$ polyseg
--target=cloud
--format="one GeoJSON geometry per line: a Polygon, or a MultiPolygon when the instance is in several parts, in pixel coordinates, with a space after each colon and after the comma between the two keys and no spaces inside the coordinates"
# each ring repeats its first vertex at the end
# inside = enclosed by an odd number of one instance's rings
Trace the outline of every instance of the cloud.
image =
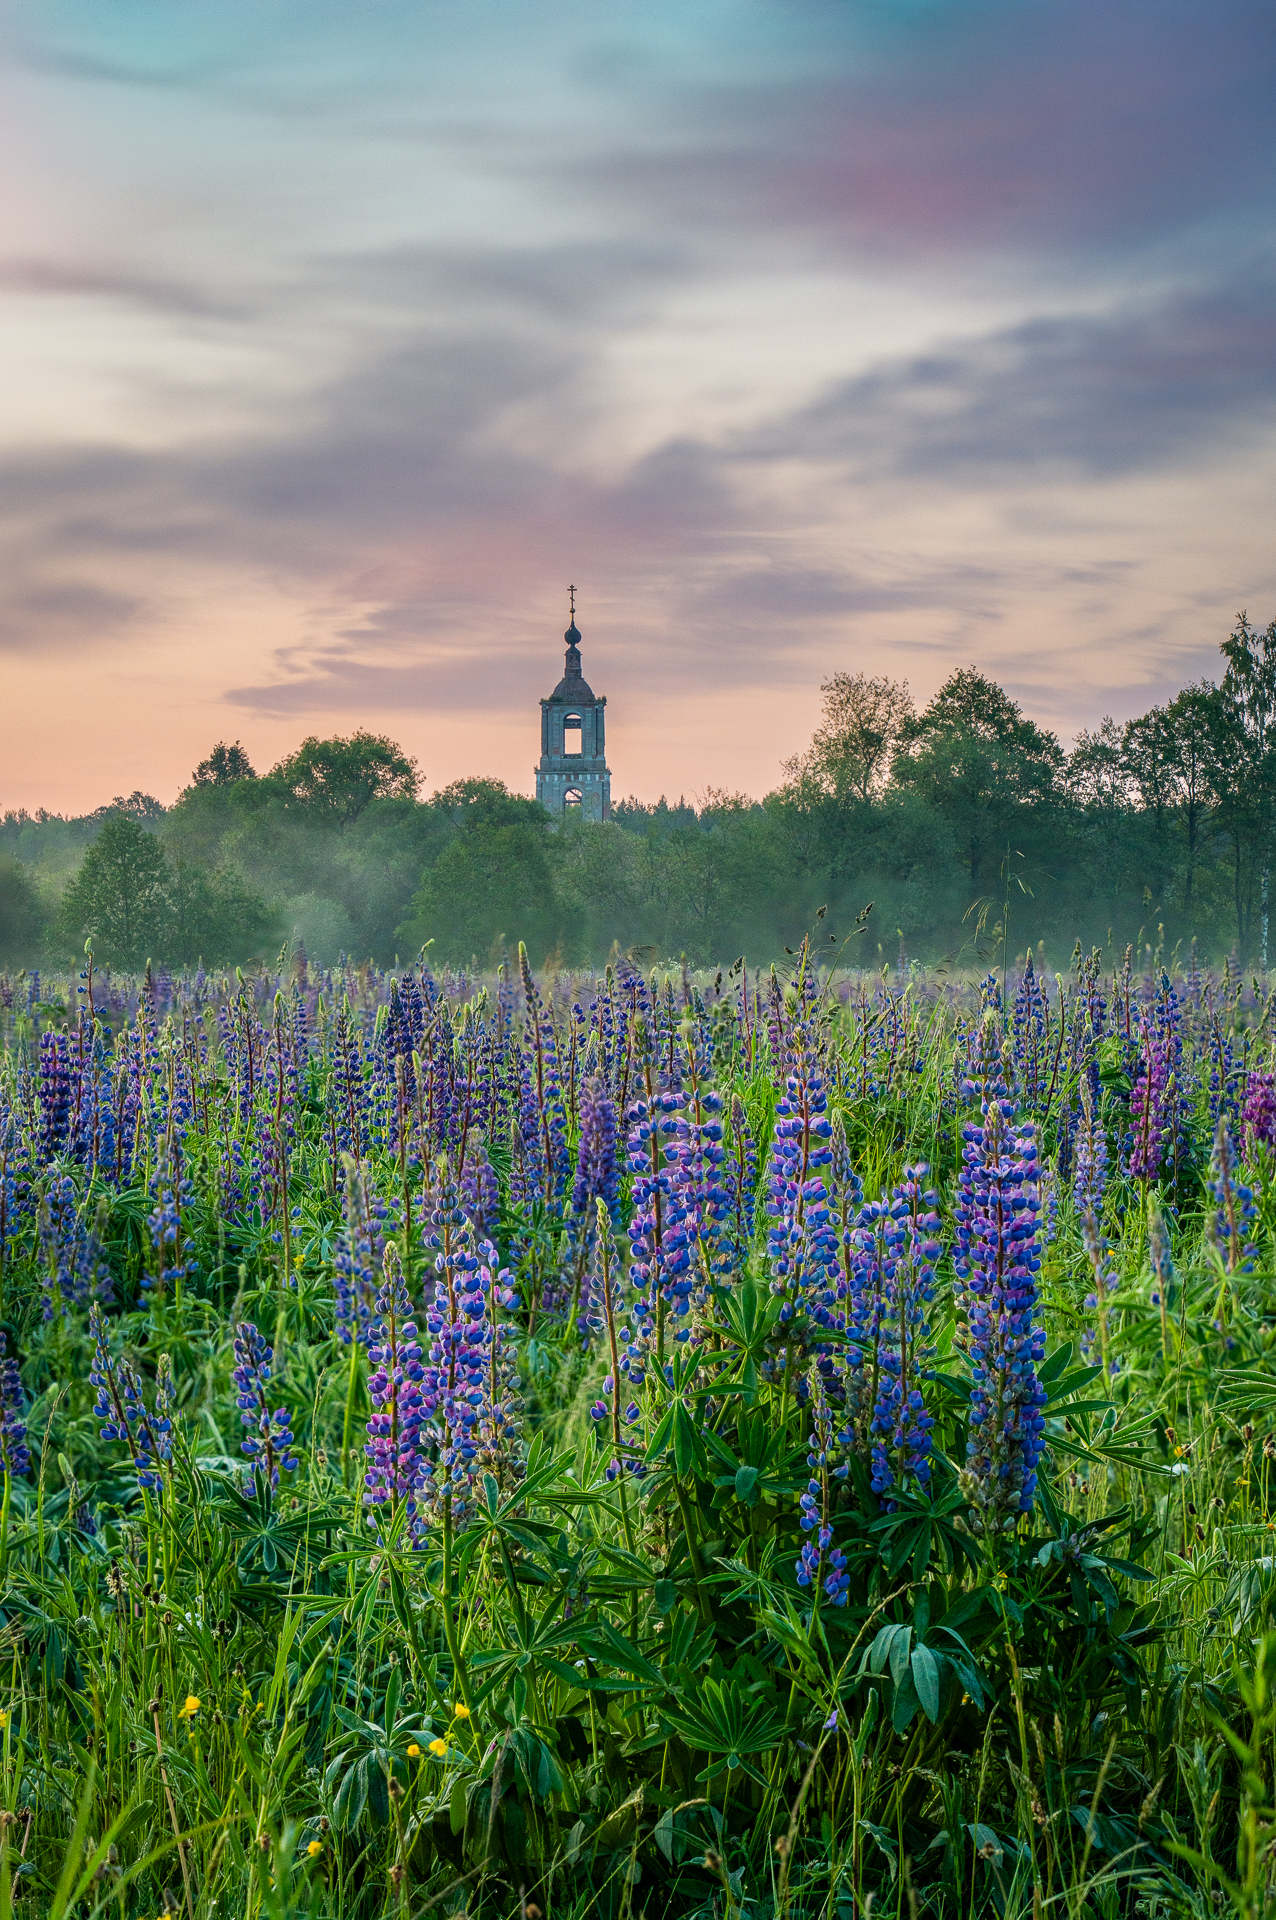
{"type": "Polygon", "coordinates": [[[810,458],[846,462],[861,473],[885,471],[955,481],[1050,473],[1100,479],[1192,460],[1230,440],[1240,445],[1276,420],[1276,279],[1266,265],[1224,287],[1123,308],[1111,314],[1048,317],[894,362],[830,389],[819,400],[752,439],[748,452],[761,459],[791,459],[799,448],[810,458]]]}
{"type": "Polygon", "coordinates": [[[0,258],[0,294],[113,300],[157,312],[188,317],[243,320],[251,311],[245,302],[216,297],[191,284],[133,272],[119,266],[65,263],[44,259],[0,258]]]}
{"type": "Polygon", "coordinates": [[[64,652],[69,648],[94,647],[130,628],[144,611],[143,602],[136,597],[113,592],[86,581],[62,580],[9,592],[0,603],[0,651],[30,655],[34,650],[64,652]]]}
{"type": "Polygon", "coordinates": [[[1267,104],[1276,78],[1276,16],[1259,0],[1223,0],[1167,6],[1156,0],[1027,7],[1018,0],[954,0],[868,37],[853,17],[800,76],[779,62],[776,77],[704,88],[690,111],[690,85],[654,138],[598,160],[578,176],[579,189],[658,209],[681,224],[803,232],[859,251],[952,256],[971,250],[1020,250],[1035,256],[1154,240],[1223,211],[1269,202],[1276,183],[1276,145],[1268,128],[1267,104]]]}

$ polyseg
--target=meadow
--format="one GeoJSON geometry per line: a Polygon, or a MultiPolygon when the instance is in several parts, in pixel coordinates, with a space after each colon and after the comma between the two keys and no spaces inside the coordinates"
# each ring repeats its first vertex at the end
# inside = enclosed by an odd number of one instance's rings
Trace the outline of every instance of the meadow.
{"type": "Polygon", "coordinates": [[[523,955],[494,974],[310,967],[301,951],[250,973],[112,974],[0,978],[0,1917],[225,1920],[469,1915],[469,1920],[825,1920],[1267,1915],[1276,1911],[1276,1374],[1276,1090],[1269,980],[1097,950],[1049,978],[1026,960],[987,978],[827,971],[807,943],[778,970],[531,972],[523,955]]]}

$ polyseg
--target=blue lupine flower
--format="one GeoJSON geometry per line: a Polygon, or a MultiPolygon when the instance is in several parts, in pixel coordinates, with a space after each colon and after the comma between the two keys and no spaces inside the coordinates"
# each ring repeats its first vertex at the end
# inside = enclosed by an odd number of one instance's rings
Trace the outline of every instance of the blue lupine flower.
{"type": "Polygon", "coordinates": [[[882,1304],[876,1344],[878,1371],[871,1423],[873,1489],[891,1510],[891,1495],[901,1488],[927,1487],[930,1483],[933,1417],[927,1412],[921,1382],[934,1357],[928,1313],[935,1286],[935,1266],[941,1252],[938,1195],[922,1188],[926,1166],[905,1167],[904,1176],[892,1195],[891,1215],[898,1237],[882,1289],[882,1304]]]}
{"type": "Polygon", "coordinates": [[[1032,1125],[1011,1131],[1009,1103],[986,1097],[980,1123],[966,1125],[958,1205],[956,1267],[961,1284],[959,1306],[966,1320],[965,1339],[972,1374],[967,1461],[961,1479],[976,1530],[992,1532],[1013,1526],[1034,1504],[1037,1466],[1043,1445],[1045,1394],[1037,1378],[1036,1363],[1044,1357],[1044,1333],[1035,1320],[1040,1252],[1037,1144],[1032,1125]]]}
{"type": "Polygon", "coordinates": [[[259,1486],[277,1490],[281,1473],[296,1470],[290,1414],[284,1406],[271,1406],[270,1384],[275,1353],[251,1322],[237,1323],[233,1347],[235,1363],[232,1378],[245,1435],[240,1447],[250,1464],[243,1481],[247,1493],[259,1486]]]}
{"type": "Polygon", "coordinates": [[[0,1460],[6,1473],[12,1475],[25,1474],[30,1471],[31,1457],[26,1442],[26,1400],[20,1377],[17,1359],[8,1353],[7,1336],[0,1329],[0,1460]]]}
{"type": "Polygon", "coordinates": [[[1256,1190],[1239,1179],[1235,1154],[1225,1117],[1219,1120],[1215,1137],[1208,1187],[1214,1204],[1214,1211],[1209,1227],[1210,1235],[1229,1273],[1247,1274],[1253,1271],[1257,1251],[1248,1237],[1258,1217],[1256,1190]]]}
{"type": "Polygon", "coordinates": [[[104,1423],[100,1430],[103,1439],[123,1442],[128,1446],[140,1487],[162,1493],[166,1482],[162,1470],[171,1464],[172,1446],[171,1394],[166,1382],[154,1414],[147,1410],[136,1374],[128,1361],[112,1359],[106,1323],[97,1302],[90,1308],[90,1333],[96,1346],[89,1380],[97,1390],[94,1413],[104,1423]]]}

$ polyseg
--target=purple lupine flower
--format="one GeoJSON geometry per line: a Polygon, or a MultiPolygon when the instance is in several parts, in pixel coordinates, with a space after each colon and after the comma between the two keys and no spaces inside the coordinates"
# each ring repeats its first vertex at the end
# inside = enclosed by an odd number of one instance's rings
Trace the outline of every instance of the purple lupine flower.
{"type": "Polygon", "coordinates": [[[695,1283],[691,1271],[691,1254],[667,1144],[683,1099],[679,1089],[658,1077],[650,1056],[642,1067],[646,1085],[628,1110],[628,1165],[632,1175],[632,1214],[628,1229],[632,1258],[628,1275],[636,1295],[632,1310],[632,1326],[623,1365],[632,1386],[641,1386],[649,1363],[664,1370],[667,1326],[671,1320],[676,1342],[690,1338],[689,1310],[695,1283]]]}
{"type": "Polygon", "coordinates": [[[473,1478],[493,1479],[502,1495],[508,1494],[525,1476],[525,1460],[522,1439],[522,1405],[517,1370],[517,1328],[501,1318],[501,1314],[518,1306],[518,1295],[512,1288],[508,1271],[497,1267],[496,1251],[489,1241],[480,1247],[479,1286],[486,1304],[486,1364],[473,1432],[475,1448],[469,1471],[473,1478]]]}
{"type": "Polygon", "coordinates": [[[459,1182],[460,1203],[476,1240],[495,1240],[498,1234],[500,1214],[500,1193],[498,1179],[481,1136],[476,1130],[467,1135],[459,1182]]]}
{"type": "Polygon", "coordinates": [[[105,1201],[99,1202],[93,1227],[88,1229],[81,1218],[75,1189],[68,1175],[52,1178],[37,1207],[37,1242],[40,1265],[46,1278],[42,1299],[42,1318],[47,1325],[68,1306],[82,1305],[92,1297],[109,1298],[112,1285],[102,1246],[106,1209],[105,1201]]]}
{"type": "Polygon", "coordinates": [[[1101,1234],[1094,1210],[1087,1208],[1080,1216],[1081,1237],[1094,1280],[1094,1290],[1087,1294],[1084,1305],[1096,1318],[1082,1330],[1081,1349],[1083,1356],[1090,1358],[1094,1344],[1098,1339],[1105,1376],[1120,1372],[1120,1359],[1111,1357],[1110,1342],[1112,1328],[1108,1302],[1119,1287],[1119,1278],[1111,1262],[1110,1242],[1101,1234]]]}
{"type": "Polygon", "coordinates": [[[1049,1006],[1029,950],[1023,975],[1015,995],[1011,1015],[1012,1049],[1020,1104],[1030,1112],[1044,1118],[1048,1104],[1051,1079],[1049,1054],[1050,1018],[1049,1006]]]}
{"type": "Polygon", "coordinates": [[[561,1078],[557,1036],[552,1018],[533,979],[525,948],[520,942],[519,963],[526,1005],[526,1020],[520,1108],[520,1130],[524,1157],[538,1184],[540,1196],[557,1207],[562,1202],[571,1173],[567,1121],[561,1078]]]}
{"type": "Polygon", "coordinates": [[[1251,1070],[1248,1075],[1243,1115],[1243,1135],[1247,1157],[1251,1154],[1256,1142],[1269,1147],[1276,1146],[1276,1078],[1271,1071],[1251,1070]]]}
{"type": "Polygon", "coordinates": [[[1186,1144],[1191,1105],[1183,1069],[1182,1004],[1163,971],[1153,1002],[1139,1018],[1140,1056],[1131,1097],[1131,1128],[1130,1175],[1151,1181],[1167,1173],[1175,1179],[1186,1144]]]}
{"type": "Polygon", "coordinates": [[[808,1466],[812,1474],[800,1499],[800,1528],[808,1535],[795,1568],[797,1583],[802,1589],[814,1587],[817,1600],[822,1587],[829,1600],[838,1607],[847,1605],[849,1578],[845,1553],[834,1546],[830,1512],[830,1476],[845,1477],[846,1467],[837,1465],[833,1422],[822,1379],[817,1371],[812,1378],[810,1396],[813,1430],[809,1436],[808,1466]]]}
{"type": "Polygon", "coordinates": [[[722,1249],[723,1229],[731,1205],[722,1170],[726,1156],[723,1144],[722,1097],[709,1083],[709,1046],[691,1022],[685,1028],[685,1088],[682,1107],[674,1117],[665,1157],[670,1169],[670,1200],[686,1236],[695,1280],[691,1299],[693,1306],[705,1303],[716,1280],[728,1270],[722,1249]]]}
{"type": "Polygon", "coordinates": [[[181,1209],[192,1197],[192,1183],[183,1175],[175,1152],[171,1158],[166,1148],[161,1148],[151,1183],[151,1192],[155,1202],[147,1221],[152,1251],[152,1264],[145,1266],[139,1283],[144,1292],[154,1290],[162,1299],[170,1281],[177,1282],[198,1270],[195,1259],[184,1259],[183,1232],[181,1209]]]}
{"type": "Polygon", "coordinates": [[[840,1330],[845,1318],[837,1303],[838,1239],[830,1217],[829,1196],[823,1170],[831,1166],[831,1127],[824,1079],[809,1021],[794,1018],[787,1026],[790,1048],[784,1091],[777,1102],[767,1182],[768,1246],[773,1275],[771,1288],[782,1302],[769,1371],[795,1376],[801,1393],[805,1391],[805,1359],[823,1329],[840,1330]]]}
{"type": "Polygon", "coordinates": [[[334,1123],[337,1146],[362,1161],[367,1152],[370,1114],[368,1089],[359,1042],[357,1023],[347,996],[338,1011],[334,1028],[332,1050],[332,1070],[327,1091],[327,1104],[334,1123]]]}
{"type": "Polygon", "coordinates": [[[376,1301],[376,1318],[370,1330],[369,1348],[370,1374],[368,1388],[373,1410],[367,1422],[365,1501],[374,1508],[409,1501],[409,1521],[415,1516],[414,1500],[422,1472],[421,1429],[426,1410],[423,1358],[397,1248],[392,1241],[383,1251],[383,1284],[376,1301]]]}
{"type": "Polygon", "coordinates": [[[31,1457],[26,1442],[26,1401],[16,1357],[8,1353],[6,1334],[0,1329],[0,1459],[5,1473],[12,1475],[25,1474],[30,1471],[31,1457]]]}
{"type": "Polygon", "coordinates": [[[1137,1179],[1154,1180],[1160,1176],[1172,1130],[1167,1118],[1173,1095],[1169,1049],[1163,1035],[1150,1026],[1145,1026],[1142,1053],[1131,1097],[1132,1141],[1129,1164],[1131,1176],[1137,1179]]]}
{"type": "Polygon", "coordinates": [[[1108,1148],[1106,1134],[1094,1095],[1088,1072],[1083,1069],[1080,1092],[1081,1102],[1081,1116],[1075,1139],[1075,1170],[1073,1182],[1074,1201],[1079,1212],[1091,1211],[1097,1217],[1101,1216],[1108,1176],[1108,1148]]]}
{"type": "Polygon", "coordinates": [[[433,1520],[463,1522],[467,1515],[479,1438],[476,1430],[489,1373],[487,1301],[495,1259],[485,1265],[476,1251],[455,1182],[445,1161],[439,1160],[425,1198],[424,1244],[431,1259],[433,1286],[423,1311],[430,1342],[421,1381],[422,1413],[436,1457],[422,1461],[418,1510],[433,1520]]]}
{"type": "Polygon", "coordinates": [[[162,1469],[170,1466],[172,1453],[171,1395],[166,1384],[154,1415],[147,1410],[136,1374],[127,1359],[116,1361],[111,1357],[106,1322],[96,1302],[90,1308],[90,1333],[96,1346],[89,1379],[97,1391],[94,1414],[105,1423],[100,1430],[102,1438],[127,1444],[141,1487],[162,1493],[165,1483],[162,1469]]]}
{"type": "Polygon", "coordinates": [[[877,1341],[878,1379],[871,1420],[873,1489],[891,1510],[890,1496],[898,1489],[929,1486],[934,1418],[927,1411],[921,1388],[922,1377],[933,1359],[928,1312],[935,1286],[935,1266],[941,1252],[938,1194],[921,1186],[927,1170],[924,1164],[904,1168],[903,1181],[894,1189],[892,1215],[900,1234],[900,1243],[883,1288],[881,1318],[877,1341]]]}
{"type": "Polygon", "coordinates": [[[1208,1227],[1209,1236],[1229,1273],[1247,1274],[1253,1271],[1256,1249],[1248,1239],[1257,1219],[1258,1207],[1255,1189],[1239,1180],[1234,1150],[1225,1119],[1220,1119],[1215,1136],[1208,1187],[1214,1203],[1214,1211],[1208,1227]]]}
{"type": "Polygon", "coordinates": [[[587,1303],[582,1292],[588,1277],[593,1244],[598,1228],[597,1204],[601,1201],[612,1224],[616,1222],[619,1208],[620,1176],[617,1156],[615,1108],[603,1079],[592,1076],[584,1085],[579,1104],[580,1128],[576,1174],[571,1197],[567,1283],[570,1318],[588,1323],[587,1303]]]}
{"type": "Polygon", "coordinates": [[[967,1347],[972,1375],[967,1463],[960,1477],[976,1531],[994,1532],[1013,1526],[1034,1504],[1037,1466],[1042,1450],[1044,1392],[1037,1378],[1036,1363],[1044,1357],[1044,1332],[1035,1322],[1040,1251],[1037,1143],[1032,1125],[1011,1131],[1008,1103],[985,1098],[981,1125],[967,1124],[958,1204],[956,1268],[962,1283],[967,1347]]]}
{"type": "Polygon", "coordinates": [[[333,1264],[333,1278],[336,1297],[335,1332],[344,1345],[356,1342],[366,1346],[378,1289],[377,1272],[384,1250],[387,1209],[377,1198],[352,1155],[343,1155],[343,1226],[338,1235],[333,1264]]]}
{"type": "Polygon", "coordinates": [[[236,1324],[233,1346],[235,1365],[231,1376],[245,1434],[240,1447],[249,1462],[243,1484],[246,1495],[260,1489],[278,1490],[280,1473],[296,1470],[290,1414],[284,1406],[271,1407],[270,1385],[275,1350],[265,1342],[254,1323],[242,1322],[236,1324]]]}
{"type": "Polygon", "coordinates": [[[617,1222],[620,1191],[620,1175],[617,1156],[617,1125],[615,1108],[605,1083],[601,1078],[593,1077],[585,1083],[579,1105],[579,1136],[576,1174],[571,1197],[572,1215],[578,1222],[587,1220],[590,1234],[596,1224],[596,1201],[602,1200],[613,1222],[617,1222]]]}
{"type": "Polygon", "coordinates": [[[72,1091],[68,1035],[45,1030],[39,1037],[40,1151],[43,1160],[51,1159],[66,1147],[70,1125],[72,1091]]]}

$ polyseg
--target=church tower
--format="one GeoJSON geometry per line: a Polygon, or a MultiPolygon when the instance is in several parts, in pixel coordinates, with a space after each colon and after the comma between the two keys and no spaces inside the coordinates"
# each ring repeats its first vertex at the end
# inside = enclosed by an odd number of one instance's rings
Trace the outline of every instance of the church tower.
{"type": "Polygon", "coordinates": [[[536,796],[556,822],[573,810],[586,820],[597,822],[610,817],[610,775],[605,756],[605,697],[596,696],[581,674],[580,635],[574,619],[574,585],[571,589],[571,623],[564,637],[567,643],[565,673],[551,695],[541,700],[541,757],[536,772],[536,796]]]}

